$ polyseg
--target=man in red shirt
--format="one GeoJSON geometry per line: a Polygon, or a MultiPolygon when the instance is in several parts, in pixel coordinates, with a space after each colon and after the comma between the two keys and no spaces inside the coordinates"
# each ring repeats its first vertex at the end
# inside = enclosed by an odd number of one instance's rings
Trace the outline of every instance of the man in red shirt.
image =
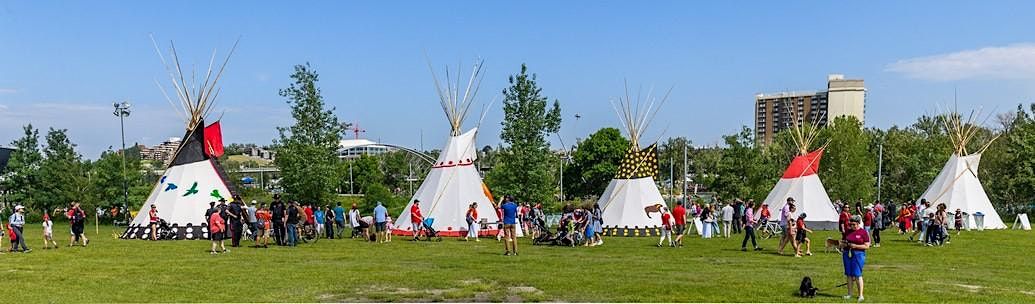
{"type": "Polygon", "coordinates": [[[410,209],[411,222],[414,233],[414,240],[417,240],[419,237],[419,232],[421,231],[422,225],[423,217],[421,213],[419,205],[420,201],[415,199],[410,209]]]}
{"type": "Polygon", "coordinates": [[[851,216],[848,211],[850,209],[846,206],[847,207],[843,207],[839,216],[839,230],[844,238],[846,233],[850,230],[850,223],[849,223],[851,216]]]}
{"type": "Polygon", "coordinates": [[[314,212],[312,208],[312,204],[306,204],[305,208],[304,209],[304,213],[306,217],[306,224],[309,225],[313,225],[315,221],[314,214],[314,212]]]}
{"type": "Polygon", "coordinates": [[[677,202],[677,206],[673,210],[672,215],[675,221],[675,226],[672,232],[676,235],[675,242],[678,247],[682,247],[682,238],[684,237],[686,230],[686,210],[684,207],[682,202],[677,202]]]}

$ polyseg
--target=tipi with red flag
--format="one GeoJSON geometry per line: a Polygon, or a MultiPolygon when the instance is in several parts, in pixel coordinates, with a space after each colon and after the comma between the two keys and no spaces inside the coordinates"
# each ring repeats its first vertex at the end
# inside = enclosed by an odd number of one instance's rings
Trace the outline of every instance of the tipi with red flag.
{"type": "MultiPolygon", "coordinates": [[[[767,204],[773,220],[779,220],[782,209],[791,197],[795,202],[796,211],[792,213],[795,219],[799,214],[806,213],[806,225],[812,229],[835,229],[838,221],[838,213],[835,209],[818,175],[820,161],[825,150],[825,146],[809,152],[809,147],[815,140],[818,134],[818,128],[807,124],[803,126],[795,123],[791,131],[798,154],[792,161],[779,180],[763,202],[767,204]]],[[[796,117],[791,120],[797,122],[796,117]]]]}
{"type": "MultiPolygon", "coordinates": [[[[186,130],[182,141],[174,153],[168,166],[135,217],[121,237],[125,239],[149,239],[151,232],[149,212],[153,204],[156,208],[160,219],[170,225],[175,239],[208,239],[208,230],[205,212],[209,207],[209,203],[224,199],[230,200],[235,193],[223,169],[216,159],[223,154],[221,129],[218,121],[206,126],[204,120],[213,108],[218,90],[216,86],[236,46],[236,43],[214,75],[212,66],[202,79],[186,79],[191,83],[185,83],[185,78],[180,69],[175,49],[171,48],[174,66],[170,66],[163,56],[162,60],[172,80],[172,88],[183,110],[182,115],[186,121],[186,130]]],[[[166,97],[170,95],[165,88],[161,88],[166,97]]]]}

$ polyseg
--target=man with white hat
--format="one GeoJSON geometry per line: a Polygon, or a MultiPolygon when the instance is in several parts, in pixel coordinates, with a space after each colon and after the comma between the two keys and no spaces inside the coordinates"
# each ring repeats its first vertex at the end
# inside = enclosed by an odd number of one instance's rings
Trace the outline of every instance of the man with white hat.
{"type": "Polygon", "coordinates": [[[18,251],[19,246],[23,249],[19,250],[26,253],[32,251],[26,245],[23,234],[23,227],[25,223],[24,212],[24,206],[18,204],[15,208],[15,213],[11,215],[9,219],[9,223],[16,238],[16,241],[13,245],[11,251],[14,252],[18,251]]]}

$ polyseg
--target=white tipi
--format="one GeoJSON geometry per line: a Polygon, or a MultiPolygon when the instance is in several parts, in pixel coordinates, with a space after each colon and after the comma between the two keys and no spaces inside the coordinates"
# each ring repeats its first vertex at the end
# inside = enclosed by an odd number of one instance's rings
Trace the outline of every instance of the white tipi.
{"type": "Polygon", "coordinates": [[[984,215],[983,220],[983,229],[1005,229],[1006,226],[990,201],[978,177],[978,168],[982,152],[987,149],[995,138],[989,141],[976,153],[968,154],[967,145],[974,140],[978,129],[973,120],[973,112],[965,122],[960,114],[955,112],[943,116],[941,120],[954,146],[955,150],[938,175],[919,199],[931,202],[931,206],[936,208],[939,204],[943,203],[947,206],[946,211],[951,215],[957,208],[966,214],[966,227],[977,228],[977,222],[974,215],[979,212],[984,215]]]}
{"type": "Polygon", "coordinates": [[[807,151],[818,135],[818,128],[804,122],[799,123],[792,108],[791,113],[793,125],[791,129],[791,136],[799,154],[791,162],[780,179],[762,203],[767,204],[773,220],[779,220],[782,208],[786,205],[788,198],[794,198],[796,210],[791,216],[796,216],[802,213],[806,213],[806,222],[811,229],[836,229],[838,221],[838,213],[835,209],[818,175],[819,166],[825,147],[820,148],[811,152],[807,151]]]}
{"type": "MultiPolygon", "coordinates": [[[[423,217],[433,219],[433,228],[442,236],[459,237],[467,234],[466,212],[470,203],[478,203],[478,222],[495,223],[499,221],[493,202],[491,193],[479,174],[475,164],[477,157],[475,142],[477,128],[461,133],[462,124],[477,93],[480,83],[482,62],[478,62],[474,67],[466,88],[461,92],[459,78],[455,81],[451,81],[448,69],[446,75],[446,87],[442,86],[432,71],[441,106],[450,124],[450,136],[428,175],[397,219],[392,234],[408,236],[413,235],[413,228],[409,223],[411,218],[410,211],[414,201],[419,201],[419,207],[423,217]]],[[[499,232],[495,225],[490,225],[484,229],[480,230],[478,235],[493,236],[499,232]]]]}
{"type": "MultiPolygon", "coordinates": [[[[175,49],[171,48],[173,62],[171,66],[159,55],[172,81],[173,89],[184,111],[182,116],[186,119],[186,132],[179,146],[172,156],[172,160],[135,217],[121,237],[125,239],[148,239],[151,232],[149,211],[151,205],[155,205],[158,212],[158,217],[171,225],[177,239],[205,239],[209,236],[204,212],[209,208],[209,203],[224,198],[228,200],[235,194],[224,171],[216,159],[223,154],[223,150],[220,125],[218,121],[206,127],[203,118],[212,111],[218,91],[216,87],[228,62],[236,47],[236,43],[214,75],[212,63],[203,79],[192,79],[187,83],[181,71],[175,49]]],[[[173,103],[165,89],[159,85],[169,102],[173,103]]]]}
{"type": "Polygon", "coordinates": [[[612,103],[630,138],[630,147],[623,158],[618,171],[596,203],[602,208],[603,234],[610,236],[652,236],[660,234],[661,216],[657,206],[666,204],[653,178],[658,174],[656,143],[644,149],[639,148],[639,139],[654,117],[662,104],[667,99],[667,95],[659,100],[648,92],[643,108],[637,99],[635,109],[627,90],[625,98],[619,97],[617,103],[612,103]]]}

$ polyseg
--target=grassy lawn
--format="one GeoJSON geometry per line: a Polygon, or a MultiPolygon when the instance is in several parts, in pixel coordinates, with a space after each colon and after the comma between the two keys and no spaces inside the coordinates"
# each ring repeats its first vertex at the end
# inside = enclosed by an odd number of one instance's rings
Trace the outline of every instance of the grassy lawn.
{"type": "MultiPolygon", "coordinates": [[[[840,302],[845,289],[830,289],[843,281],[840,255],[823,253],[821,245],[814,249],[815,256],[800,258],[775,255],[776,239],[762,241],[764,252],[739,252],[739,240],[689,238],[684,248],[654,248],[655,238],[609,238],[601,248],[534,247],[524,238],[519,257],[503,257],[501,244],[487,238],[477,243],[452,240],[413,243],[399,238],[389,244],[377,245],[355,240],[320,240],[318,244],[287,248],[234,248],[230,254],[210,256],[207,241],[176,241],[154,242],[112,239],[112,227],[101,227],[99,236],[89,226],[90,246],[41,251],[38,224],[27,231],[33,253],[0,255],[2,279],[5,303],[75,302],[263,302],[506,301],[625,302],[840,302]],[[811,300],[793,296],[802,276],[812,276],[823,295],[811,300]]],[[[1035,302],[1035,241],[1035,233],[1020,231],[965,232],[943,248],[924,247],[905,241],[903,236],[887,233],[882,247],[870,250],[865,272],[867,302],[1035,302]]],[[[821,243],[829,233],[812,236],[821,243]]],[[[67,232],[67,226],[57,226],[55,232],[67,232]]]]}

